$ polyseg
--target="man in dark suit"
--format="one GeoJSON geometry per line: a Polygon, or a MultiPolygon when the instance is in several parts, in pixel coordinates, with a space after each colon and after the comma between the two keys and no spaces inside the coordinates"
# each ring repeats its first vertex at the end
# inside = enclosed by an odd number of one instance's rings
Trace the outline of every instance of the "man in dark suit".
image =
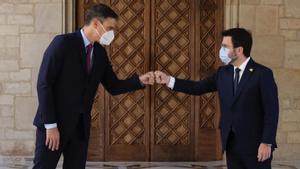
{"type": "Polygon", "coordinates": [[[125,80],[119,80],[113,70],[104,47],[101,45],[109,45],[112,41],[114,37],[114,30],[117,26],[117,15],[110,7],[100,4],[92,7],[87,13],[85,20],[85,26],[80,30],[73,33],[56,36],[49,46],[45,51],[38,78],[38,85],[37,85],[39,105],[33,124],[37,127],[36,138],[36,147],[33,169],[55,169],[62,153],[64,157],[63,169],[84,169],[86,162],[91,118],[90,114],[93,102],[99,83],[101,83],[110,94],[116,95],[144,88],[144,85],[154,83],[154,72],[149,72],[141,76],[135,75],[125,80]]]}
{"type": "Polygon", "coordinates": [[[227,164],[229,169],[271,169],[272,151],[277,147],[275,139],[276,135],[279,109],[278,102],[277,86],[274,80],[272,71],[268,68],[255,62],[250,56],[252,44],[252,37],[250,33],[244,29],[238,28],[226,30],[222,33],[223,37],[222,46],[219,56],[222,61],[226,66],[222,66],[212,76],[200,81],[195,81],[178,79],[171,77],[160,71],[155,71],[156,83],[165,84],[170,88],[176,91],[182,92],[193,95],[200,95],[209,92],[218,91],[220,101],[221,113],[221,119],[220,124],[223,152],[226,151],[227,164]]]}

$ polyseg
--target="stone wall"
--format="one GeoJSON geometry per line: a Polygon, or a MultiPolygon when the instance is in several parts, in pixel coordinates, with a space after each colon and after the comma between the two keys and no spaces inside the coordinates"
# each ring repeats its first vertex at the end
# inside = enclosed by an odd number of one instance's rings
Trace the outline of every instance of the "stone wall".
{"type": "Polygon", "coordinates": [[[32,124],[33,118],[36,112],[37,101],[36,84],[37,74],[42,57],[43,52],[55,35],[63,32],[63,0],[0,0],[0,155],[32,155],[34,150],[35,136],[35,129],[32,124]]]}
{"type": "MultiPolygon", "coordinates": [[[[36,79],[43,52],[55,35],[71,29],[65,27],[64,12],[67,11],[68,18],[72,18],[72,11],[64,9],[64,0],[0,0],[0,155],[32,155],[34,148],[35,132],[32,123],[33,118],[36,111],[37,102],[36,93],[36,79]]],[[[300,43],[300,0],[226,0],[226,14],[232,14],[231,21],[226,16],[225,23],[226,27],[231,27],[237,24],[251,30],[254,36],[254,47],[252,55],[255,60],[273,69],[279,89],[280,105],[280,119],[278,135],[277,139],[279,144],[279,148],[274,154],[276,160],[295,160],[300,159],[300,43]]]]}
{"type": "Polygon", "coordinates": [[[250,30],[254,36],[254,46],[252,56],[256,61],[269,67],[273,70],[276,80],[278,86],[280,103],[280,115],[278,133],[277,139],[279,148],[276,150],[274,155],[276,160],[300,160],[300,0],[240,0],[239,8],[238,23],[240,27],[244,27],[250,30]]]}

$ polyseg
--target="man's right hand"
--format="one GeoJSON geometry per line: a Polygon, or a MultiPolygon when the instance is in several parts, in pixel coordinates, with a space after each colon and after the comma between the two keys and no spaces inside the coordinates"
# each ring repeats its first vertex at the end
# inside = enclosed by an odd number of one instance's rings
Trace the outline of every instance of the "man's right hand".
{"type": "Polygon", "coordinates": [[[155,75],[156,83],[160,84],[164,84],[168,85],[170,81],[170,76],[169,76],[164,73],[160,71],[155,71],[155,75]]]}
{"type": "Polygon", "coordinates": [[[141,82],[142,83],[145,85],[149,85],[147,84],[153,85],[155,81],[154,78],[154,74],[151,70],[150,72],[144,74],[140,76],[139,75],[139,79],[141,82]]]}
{"type": "Polygon", "coordinates": [[[53,128],[51,129],[46,129],[46,142],[45,144],[49,149],[50,150],[54,151],[59,149],[60,139],[60,134],[58,128],[53,128]]]}

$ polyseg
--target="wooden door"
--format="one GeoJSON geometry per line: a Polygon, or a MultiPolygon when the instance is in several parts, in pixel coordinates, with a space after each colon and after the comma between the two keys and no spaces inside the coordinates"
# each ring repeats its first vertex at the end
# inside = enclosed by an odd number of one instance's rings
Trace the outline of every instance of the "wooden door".
{"type": "MultiPolygon", "coordinates": [[[[120,160],[125,161],[172,161],[215,160],[221,158],[220,139],[218,125],[219,115],[218,102],[216,93],[207,94],[199,97],[190,96],[182,93],[174,92],[162,85],[158,85],[134,92],[117,96],[110,96],[100,84],[92,112],[92,123],[89,153],[89,160],[112,161],[120,160]]],[[[177,77],[185,79],[202,79],[212,74],[219,65],[217,57],[221,36],[223,14],[223,1],[219,0],[89,0],[77,0],[77,28],[82,27],[84,20],[84,12],[91,6],[98,3],[105,3],[112,7],[120,16],[118,29],[116,33],[116,38],[111,46],[107,48],[113,67],[119,78],[127,78],[136,72],[140,74],[153,70],[160,70],[177,77]]]]}
{"type": "MultiPolygon", "coordinates": [[[[195,39],[194,38],[195,24],[193,15],[194,11],[195,1],[183,0],[172,1],[160,0],[152,1],[152,12],[152,24],[151,22],[152,30],[152,49],[151,54],[153,54],[152,63],[154,70],[161,70],[177,77],[185,79],[194,78],[194,61],[195,57],[190,57],[195,55],[194,50],[195,39]]],[[[195,122],[194,121],[194,98],[188,95],[172,91],[164,85],[154,85],[152,92],[151,131],[151,160],[183,160],[185,161],[193,159],[194,153],[195,130],[194,129],[195,122]]]]}

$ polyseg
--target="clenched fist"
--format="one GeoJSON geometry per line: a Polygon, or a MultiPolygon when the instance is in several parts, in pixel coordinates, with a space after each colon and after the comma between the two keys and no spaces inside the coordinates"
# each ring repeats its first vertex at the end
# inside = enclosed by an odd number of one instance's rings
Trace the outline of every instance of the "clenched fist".
{"type": "Polygon", "coordinates": [[[170,76],[165,74],[166,73],[164,73],[160,71],[155,71],[155,77],[156,83],[161,84],[167,84],[168,85],[170,81],[170,76]]]}
{"type": "Polygon", "coordinates": [[[153,72],[151,71],[152,72],[145,73],[145,74],[140,76],[139,78],[141,82],[145,85],[149,85],[147,84],[153,85],[155,81],[154,78],[155,80],[155,76],[153,72]]]}

